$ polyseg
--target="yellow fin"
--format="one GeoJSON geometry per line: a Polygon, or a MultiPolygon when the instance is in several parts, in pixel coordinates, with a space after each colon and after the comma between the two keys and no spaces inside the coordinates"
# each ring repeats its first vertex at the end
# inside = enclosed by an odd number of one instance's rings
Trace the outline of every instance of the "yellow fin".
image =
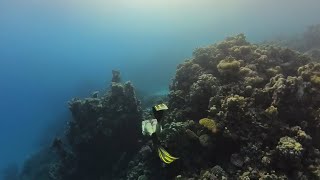
{"type": "Polygon", "coordinates": [[[160,158],[164,163],[169,164],[172,162],[174,161],[172,160],[173,161],[169,161],[163,157],[163,155],[160,150],[159,148],[158,150],[158,154],[160,158]]]}
{"type": "Polygon", "coordinates": [[[170,159],[176,160],[180,158],[178,158],[173,156],[168,153],[163,147],[159,147],[160,151],[162,152],[164,156],[169,158],[170,159]]]}
{"type": "Polygon", "coordinates": [[[167,161],[171,163],[172,162],[176,159],[172,159],[164,154],[161,150],[160,148],[160,150],[161,154],[163,158],[167,161]]]}
{"type": "Polygon", "coordinates": [[[169,108],[163,103],[155,106],[154,107],[157,112],[158,111],[162,110],[166,110],[169,108]]]}

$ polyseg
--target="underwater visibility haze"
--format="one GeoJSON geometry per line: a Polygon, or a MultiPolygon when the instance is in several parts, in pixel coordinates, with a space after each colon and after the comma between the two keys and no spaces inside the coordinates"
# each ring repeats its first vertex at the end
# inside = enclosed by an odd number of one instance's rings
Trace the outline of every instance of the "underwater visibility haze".
{"type": "Polygon", "coordinates": [[[0,180],[73,180],[144,179],[320,179],[320,34],[320,2],[315,0],[240,0],[197,0],[90,0],[0,0],[0,180]]]}

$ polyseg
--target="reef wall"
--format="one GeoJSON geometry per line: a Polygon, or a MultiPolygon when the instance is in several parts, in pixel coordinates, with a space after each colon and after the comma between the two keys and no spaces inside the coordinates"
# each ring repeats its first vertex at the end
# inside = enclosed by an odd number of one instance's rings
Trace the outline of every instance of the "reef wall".
{"type": "Polygon", "coordinates": [[[162,143],[171,152],[180,159],[164,168],[160,168],[163,176],[153,176],[158,173],[159,169],[150,167],[150,159],[141,158],[132,162],[130,174],[126,179],[136,179],[140,177],[151,179],[196,179],[320,179],[320,156],[319,145],[320,119],[320,64],[311,61],[309,57],[293,50],[265,45],[257,45],[247,42],[243,34],[228,38],[219,43],[195,50],[192,58],[179,65],[174,79],[170,86],[169,105],[170,111],[165,119],[167,123],[161,136],[162,143]],[[148,171],[145,175],[141,169],[147,169],[148,171]],[[136,173],[136,177],[131,175],[136,173]]]}

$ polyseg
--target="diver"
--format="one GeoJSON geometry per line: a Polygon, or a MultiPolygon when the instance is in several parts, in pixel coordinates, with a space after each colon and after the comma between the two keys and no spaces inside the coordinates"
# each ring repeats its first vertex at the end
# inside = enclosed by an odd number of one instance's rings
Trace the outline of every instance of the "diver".
{"type": "Polygon", "coordinates": [[[155,118],[156,119],[147,120],[143,121],[142,124],[142,134],[146,136],[151,136],[154,148],[155,150],[156,148],[159,157],[164,163],[169,164],[178,159],[180,159],[171,155],[162,147],[160,141],[158,137],[162,130],[161,123],[164,113],[169,108],[164,104],[163,103],[152,107],[153,114],[155,118]]]}

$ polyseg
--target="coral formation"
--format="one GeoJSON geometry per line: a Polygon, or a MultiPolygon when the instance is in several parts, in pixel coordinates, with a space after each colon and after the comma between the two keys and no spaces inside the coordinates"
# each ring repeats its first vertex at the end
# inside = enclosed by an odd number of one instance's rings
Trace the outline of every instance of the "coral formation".
{"type": "MultiPolygon", "coordinates": [[[[209,144],[214,144],[210,148],[214,149],[215,155],[221,158],[213,158],[209,164],[221,166],[225,172],[225,177],[233,179],[289,179],[297,176],[289,173],[290,168],[299,172],[299,177],[313,179],[316,173],[320,156],[313,151],[320,147],[314,138],[319,137],[319,111],[315,111],[320,107],[319,99],[318,82],[318,65],[312,62],[310,58],[295,51],[285,48],[274,47],[269,45],[255,45],[245,41],[245,35],[241,34],[234,37],[227,38],[225,41],[203,48],[196,49],[193,57],[185,64],[181,64],[170,88],[170,98],[180,94],[180,99],[169,98],[170,115],[167,122],[199,119],[207,116],[214,119],[219,125],[220,134],[216,135],[210,135],[200,130],[196,131],[200,141],[200,145],[205,148],[209,144]],[[199,78],[204,75],[215,81],[207,81],[207,85],[197,86],[204,89],[196,92],[207,94],[198,94],[198,102],[202,102],[201,106],[194,105],[194,100],[192,99],[193,89],[199,78]],[[184,69],[188,72],[190,67],[197,67],[197,71],[191,78],[189,73],[183,73],[184,69]],[[223,153],[217,145],[222,141],[225,149],[233,149],[223,153]],[[193,111],[196,106],[198,111],[193,111]],[[304,167],[314,168],[312,170],[304,167]]],[[[201,178],[201,175],[196,173],[206,167],[207,163],[203,163],[201,167],[196,168],[193,174],[185,176],[181,173],[182,177],[201,178]]],[[[192,125],[189,129],[199,127],[192,125]]],[[[184,161],[183,157],[180,161],[184,161]]]]}
{"type": "Polygon", "coordinates": [[[278,111],[276,107],[272,105],[266,109],[265,112],[266,116],[268,116],[270,118],[276,118],[278,114],[278,111]]]}
{"type": "Polygon", "coordinates": [[[205,127],[213,133],[217,133],[218,129],[217,131],[217,126],[216,122],[212,119],[207,118],[203,118],[199,120],[199,124],[200,124],[205,127]]]}
{"type": "Polygon", "coordinates": [[[237,76],[240,68],[240,62],[232,58],[227,58],[222,60],[218,63],[217,68],[220,73],[224,75],[228,75],[231,76],[229,75],[237,76]]]}
{"type": "Polygon", "coordinates": [[[314,85],[320,87],[320,63],[310,63],[306,65],[299,68],[298,71],[299,74],[304,80],[309,81],[314,85]]]}
{"type": "Polygon", "coordinates": [[[103,180],[112,179],[160,179],[194,180],[198,179],[259,179],[263,180],[272,179],[320,179],[320,173],[320,109],[320,65],[307,56],[293,50],[265,45],[257,45],[247,42],[243,33],[207,47],[196,49],[193,53],[193,57],[178,66],[175,76],[170,86],[170,93],[168,97],[168,112],[162,121],[163,130],[159,135],[159,143],[169,152],[178,156],[178,160],[164,167],[154,150],[154,145],[150,139],[141,137],[141,120],[153,118],[147,110],[142,112],[131,83],[121,84],[120,79],[120,72],[114,71],[110,90],[104,95],[100,97],[95,93],[91,98],[79,99],[74,99],[69,103],[73,118],[69,123],[66,135],[66,140],[57,138],[52,145],[59,156],[59,160],[53,164],[50,173],[56,179],[80,180],[95,179],[103,180]]]}
{"type": "Polygon", "coordinates": [[[142,111],[140,107],[140,103],[136,98],[133,86],[130,82],[122,84],[120,81],[120,73],[117,71],[113,71],[112,83],[109,91],[101,97],[95,96],[91,98],[80,99],[74,98],[69,103],[69,107],[72,114],[73,118],[69,123],[66,135],[66,142],[56,139],[53,145],[60,157],[60,161],[56,165],[56,177],[64,179],[91,179],[110,178],[115,174],[119,173],[121,169],[126,165],[128,160],[138,148],[138,142],[141,131],[142,111]]]}
{"type": "Polygon", "coordinates": [[[300,161],[301,156],[302,158],[303,149],[302,145],[294,139],[290,137],[286,136],[281,138],[280,139],[277,146],[276,145],[276,150],[280,157],[290,160],[298,160],[300,161]]]}
{"type": "Polygon", "coordinates": [[[114,83],[120,83],[121,81],[120,71],[114,70],[112,70],[112,78],[111,82],[114,83]]]}

